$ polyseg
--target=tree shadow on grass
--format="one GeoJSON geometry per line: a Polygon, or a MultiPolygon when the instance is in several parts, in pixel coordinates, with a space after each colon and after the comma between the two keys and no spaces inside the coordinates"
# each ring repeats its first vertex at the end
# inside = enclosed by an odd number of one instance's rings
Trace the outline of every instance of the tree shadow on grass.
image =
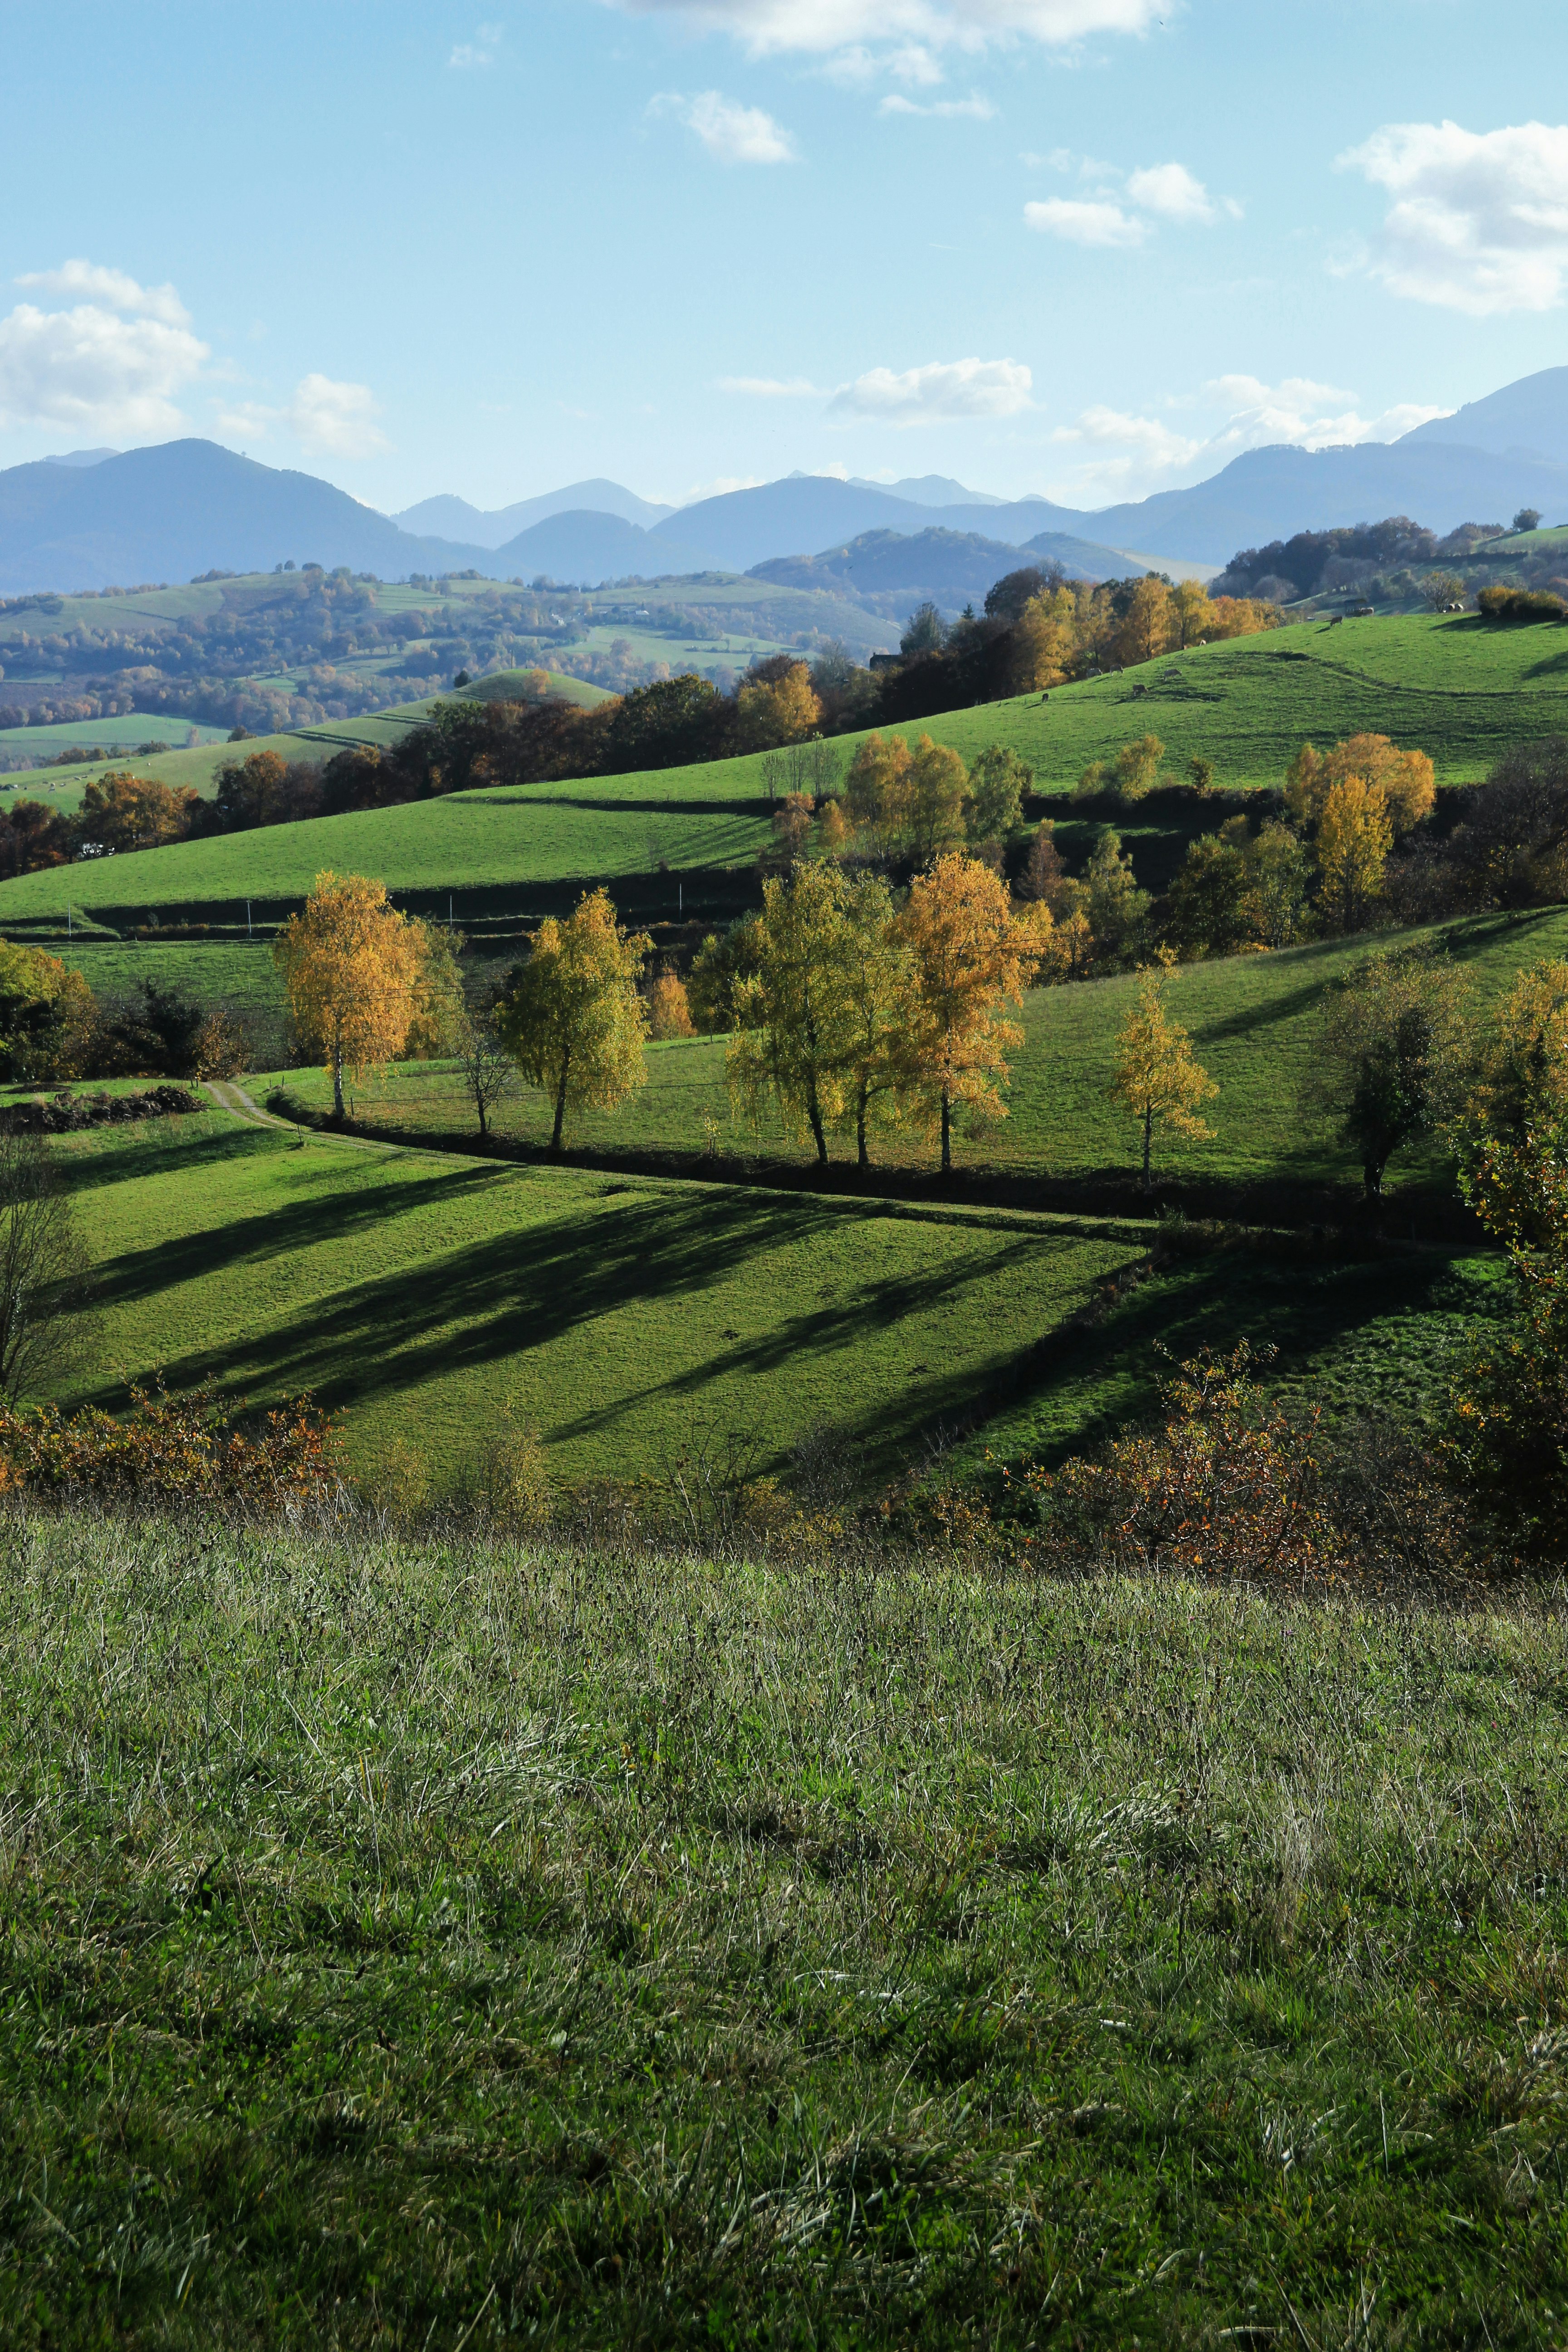
{"type": "Polygon", "coordinates": [[[232,1123],[229,1127],[201,1137],[108,1129],[104,1147],[56,1152],[52,1155],[63,1189],[75,1196],[150,1176],[186,1173],[192,1170],[218,1166],[287,1146],[288,1139],[274,1130],[232,1123]],[[107,1142],[109,1133],[115,1135],[112,1147],[107,1142]]]}
{"type": "MultiPolygon", "coordinates": [[[[482,1376],[520,1354],[548,1363],[547,1349],[583,1328],[631,1305],[663,1302],[674,1332],[689,1301],[759,1265],[752,1298],[737,1285],[736,1313],[755,1305],[767,1325],[742,1342],[697,1339],[692,1360],[555,1423],[548,1434],[558,1439],[605,1436],[661,1398],[693,1412],[716,1385],[741,1380],[756,1386],[755,1420],[768,1417],[768,1383],[799,1356],[842,1363],[874,1333],[940,1308],[991,1277],[1020,1247],[1017,1236],[998,1236],[994,1247],[915,1271],[892,1269],[810,1303],[778,1300],[759,1263],[779,1250],[814,1238],[845,1212],[836,1204],[773,1194],[764,1199],[705,1192],[631,1202],[609,1215],[585,1213],[585,1204],[356,1283],[301,1306],[282,1324],[242,1341],[193,1349],[164,1366],[171,1386],[211,1385],[223,1393],[308,1390],[331,1411],[416,1391],[436,1378],[482,1376]]],[[[362,1203],[315,1202],[121,1259],[104,1270],[104,1305],[153,1296],[170,1280],[242,1278],[247,1263],[331,1236],[342,1242],[384,1213],[384,1196],[362,1203]]],[[[900,1398],[896,1419],[901,1431],[949,1410],[1011,1360],[1004,1332],[994,1364],[931,1373],[900,1398]]],[[[399,1187],[399,1209],[450,1200],[451,1179],[399,1187]]],[[[895,1440],[885,1399],[865,1408],[865,1432],[885,1448],[895,1440]]]]}
{"type": "Polygon", "coordinates": [[[1043,1370],[1021,1400],[1021,1412],[1042,1426],[1039,1436],[1021,1448],[1051,1468],[1128,1423],[1153,1414],[1160,1380],[1205,1347],[1227,1351],[1244,1338],[1257,1349],[1277,1349],[1273,1375],[1297,1375],[1369,1324],[1389,1316],[1432,1312],[1451,1303],[1447,1294],[1456,1287],[1453,1254],[1424,1250],[1373,1262],[1300,1259],[1276,1263],[1227,1250],[1155,1277],[1117,1302],[1096,1326],[1065,1334],[1060,1347],[1042,1349],[1043,1370]]]}
{"type": "MultiPolygon", "coordinates": [[[[450,1203],[485,1187],[503,1187],[517,1181],[510,1169],[458,1164],[451,1171],[413,1179],[392,1174],[392,1163],[372,1164],[357,1186],[329,1185],[309,1196],[121,1254],[100,1267],[94,1295],[104,1309],[128,1306],[194,1279],[243,1278],[246,1268],[328,1242],[348,1246],[356,1233],[383,1224],[389,1217],[450,1203]]],[[[410,1272],[405,1268],[396,1279],[406,1282],[410,1272]]],[[[320,1172],[320,1162],[304,1176],[320,1172]]]]}

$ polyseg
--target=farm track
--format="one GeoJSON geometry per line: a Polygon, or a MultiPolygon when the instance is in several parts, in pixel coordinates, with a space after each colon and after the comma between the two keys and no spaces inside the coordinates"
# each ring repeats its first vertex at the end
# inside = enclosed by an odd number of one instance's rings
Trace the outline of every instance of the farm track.
{"type": "MultiPolygon", "coordinates": [[[[281,1118],[262,1108],[246,1090],[235,1081],[205,1081],[203,1087],[217,1106],[247,1125],[283,1130],[296,1135],[302,1143],[307,1130],[300,1123],[281,1118]]],[[[341,1142],[352,1148],[398,1156],[439,1156],[429,1148],[312,1126],[308,1131],[318,1139],[341,1142]]]]}

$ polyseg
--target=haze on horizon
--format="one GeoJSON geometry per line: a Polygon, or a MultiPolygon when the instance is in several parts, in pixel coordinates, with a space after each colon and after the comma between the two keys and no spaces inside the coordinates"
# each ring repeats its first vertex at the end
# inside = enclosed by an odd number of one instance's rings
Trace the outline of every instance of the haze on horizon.
{"type": "Polygon", "coordinates": [[[1515,0],[1505,39],[1480,44],[1458,0],[1340,0],[1290,14],[1194,0],[531,0],[526,10],[388,4],[375,12],[284,0],[261,21],[174,3],[151,19],[72,0],[7,15],[6,288],[0,295],[0,466],[84,446],[132,446],[190,433],[330,478],[389,513],[446,491],[489,509],[599,475],[667,505],[798,469],[888,480],[937,472],[998,497],[1038,493],[1087,509],[1197,480],[1258,443],[1381,440],[1568,356],[1568,125],[1535,119],[1568,46],[1560,9],[1515,0]]]}

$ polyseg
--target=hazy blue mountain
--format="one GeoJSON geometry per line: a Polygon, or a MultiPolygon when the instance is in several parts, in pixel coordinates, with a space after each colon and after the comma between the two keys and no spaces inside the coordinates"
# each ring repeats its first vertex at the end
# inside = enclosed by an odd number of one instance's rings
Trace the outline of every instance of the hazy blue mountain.
{"type": "Polygon", "coordinates": [[[958,532],[940,525],[910,536],[885,530],[870,531],[810,557],[773,558],[752,567],[750,575],[783,585],[857,596],[896,597],[911,607],[928,598],[951,616],[971,602],[978,608],[995,580],[1032,560],[1058,562],[1076,577],[1098,580],[1125,573],[1127,563],[1116,551],[1065,536],[1037,553],[973,532],[958,532]]]}
{"type": "Polygon", "coordinates": [[[460,569],[489,561],[489,550],[413,537],[335,487],[305,473],[270,468],[208,441],[191,439],[126,452],[82,468],[43,460],[0,471],[0,593],[186,580],[205,570],[265,571],[282,560],[348,565],[395,579],[413,570],[460,569]]]}
{"type": "Polygon", "coordinates": [[[1218,563],[1240,549],[1267,543],[1307,529],[1320,530],[1402,514],[1441,532],[1468,520],[1506,522],[1521,504],[1541,508],[1548,521],[1568,520],[1568,467],[1411,436],[1391,444],[1367,444],[1313,451],[1284,445],[1246,452],[1205,483],[1076,518],[1101,540],[1144,552],[1218,563]]]}
{"type": "Polygon", "coordinates": [[[122,453],[110,446],[49,455],[44,458],[44,463],[74,467],[90,467],[122,453]]]}
{"type": "Polygon", "coordinates": [[[400,528],[417,535],[437,535],[496,550],[533,524],[565,512],[586,511],[615,516],[647,529],[676,509],[648,501],[611,480],[595,478],[494,510],[482,510],[454,496],[434,496],[391,516],[400,528]]]}
{"type": "Polygon", "coordinates": [[[634,576],[650,577],[721,568],[704,551],[611,515],[593,510],[556,514],[528,528],[494,551],[489,567],[502,576],[530,580],[543,574],[563,583],[595,585],[602,581],[634,576]]]}
{"type": "Polygon", "coordinates": [[[1452,415],[1416,427],[1395,446],[1453,444],[1505,456],[1520,453],[1563,467],[1568,467],[1568,365],[1541,371],[1464,406],[1452,415]]]}
{"type": "MultiPolygon", "coordinates": [[[[653,529],[651,539],[704,549],[712,566],[744,572],[774,557],[809,552],[879,530],[913,535],[930,527],[930,509],[878,486],[856,484],[829,477],[795,475],[774,483],[720,495],[684,508],[653,529]]],[[[942,509],[943,527],[957,532],[975,531],[1008,544],[1019,544],[1043,529],[1073,528],[1085,518],[1041,499],[1029,499],[999,506],[950,506],[942,509]]]]}

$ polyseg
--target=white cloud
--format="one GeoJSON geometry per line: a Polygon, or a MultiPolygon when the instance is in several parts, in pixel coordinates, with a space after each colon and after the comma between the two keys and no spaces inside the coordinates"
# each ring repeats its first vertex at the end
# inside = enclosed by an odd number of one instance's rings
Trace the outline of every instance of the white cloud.
{"type": "Polygon", "coordinates": [[[765,111],[731,101],[714,89],[689,98],[679,93],[663,93],[649,102],[649,115],[672,114],[692,131],[710,154],[724,163],[772,164],[795,161],[795,151],[789,134],[765,111]]]}
{"type": "Polygon", "coordinates": [[[479,26],[474,42],[456,44],[448,58],[448,68],[459,70],[485,69],[493,64],[503,35],[503,27],[495,22],[479,26]]]}
{"type": "Polygon", "coordinates": [[[728,377],[720,380],[719,389],[726,393],[763,398],[800,398],[823,396],[808,379],[799,377],[786,380],[760,377],[728,377]]]}
{"type": "Polygon", "coordinates": [[[1105,248],[1135,247],[1144,242],[1147,225],[1125,213],[1120,205],[1111,202],[1052,198],[1026,204],[1024,210],[1025,222],[1031,229],[1086,247],[1105,248]]]}
{"type": "Polygon", "coordinates": [[[1304,378],[1289,378],[1273,386],[1247,374],[1228,374],[1210,382],[1200,394],[1180,404],[1182,422],[1094,406],[1050,436],[1059,447],[1082,453],[1071,474],[1052,485],[1053,494],[1067,499],[1114,501],[1207,478],[1246,449],[1284,443],[1312,448],[1395,438],[1442,410],[1401,403],[1371,416],[1362,415],[1352,393],[1304,378]],[[1198,410],[1208,413],[1184,427],[1184,419],[1198,410]]]}
{"type": "Polygon", "coordinates": [[[366,457],[387,449],[391,446],[373,420],[380,411],[369,386],[350,382],[334,381],[317,372],[302,378],[283,417],[303,447],[312,452],[351,458],[366,457]]]}
{"type": "Polygon", "coordinates": [[[190,316],[171,283],[145,289],[122,270],[98,266],[79,258],[68,260],[57,269],[23,274],[16,281],[18,285],[56,294],[75,295],[110,310],[150,317],[174,327],[189,326],[190,316]]]}
{"type": "Polygon", "coordinates": [[[1215,207],[1203,184],[1179,162],[1132,171],[1126,183],[1128,199],[1142,208],[1176,221],[1212,222],[1215,216],[1215,207]]]}
{"type": "Polygon", "coordinates": [[[1337,158],[1340,168],[1356,169],[1395,197],[1367,265],[1397,295],[1481,317],[1517,310],[1543,311],[1562,302],[1568,276],[1568,127],[1530,122],[1478,135],[1447,120],[1440,124],[1385,124],[1361,146],[1337,158]]]}
{"type": "Polygon", "coordinates": [[[964,100],[916,102],[896,93],[884,96],[879,109],[879,113],[948,119],[964,118],[984,121],[994,120],[997,110],[989,100],[976,94],[964,100]]]}
{"type": "Polygon", "coordinates": [[[1021,37],[1049,46],[1066,46],[1100,33],[1140,34],[1148,29],[1163,9],[1164,0],[610,0],[612,4],[638,14],[678,16],[704,29],[728,31],[753,55],[801,52],[830,57],[872,43],[975,51],[1021,37]]]}
{"type": "Polygon", "coordinates": [[[391,446],[375,423],[380,408],[369,387],[312,373],[300,380],[290,401],[282,406],[247,402],[226,405],[217,415],[218,429],[230,438],[249,442],[267,439],[276,427],[284,429],[310,453],[352,459],[380,454],[391,446]]]}
{"type": "Polygon", "coordinates": [[[1009,416],[1031,406],[1032,374],[1027,365],[1009,360],[987,362],[973,357],[953,362],[933,362],[898,373],[885,367],[871,370],[837,390],[830,404],[830,413],[901,426],[964,419],[1009,416]]]}
{"type": "Polygon", "coordinates": [[[78,432],[138,439],[179,430],[186,422],[174,396],[198,376],[210,351],[191,331],[189,317],[171,285],[146,289],[125,273],[78,259],[49,271],[29,273],[16,282],[41,290],[88,297],[67,310],[47,310],[21,302],[0,323],[0,424],[60,425],[78,432]]]}

